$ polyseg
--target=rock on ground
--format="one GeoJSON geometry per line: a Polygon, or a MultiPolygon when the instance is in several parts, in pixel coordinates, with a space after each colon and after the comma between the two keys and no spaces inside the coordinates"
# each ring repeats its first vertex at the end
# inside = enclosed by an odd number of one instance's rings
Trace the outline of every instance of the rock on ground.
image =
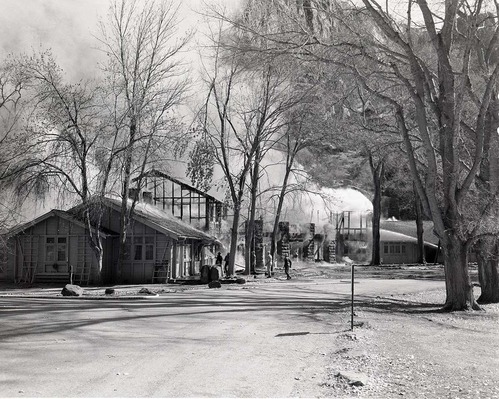
{"type": "Polygon", "coordinates": [[[148,288],[145,287],[139,290],[140,295],[141,294],[154,295],[156,295],[156,293],[148,288]]]}
{"type": "Polygon", "coordinates": [[[348,371],[341,371],[336,374],[336,377],[341,378],[342,378],[351,386],[365,386],[367,383],[368,378],[367,375],[360,373],[348,371]]]}
{"type": "Polygon", "coordinates": [[[221,288],[221,284],[220,281],[212,281],[208,284],[209,288],[221,288]]]}
{"type": "Polygon", "coordinates": [[[83,290],[80,286],[71,284],[68,284],[62,289],[61,294],[64,296],[82,296],[83,294],[83,290]]]}

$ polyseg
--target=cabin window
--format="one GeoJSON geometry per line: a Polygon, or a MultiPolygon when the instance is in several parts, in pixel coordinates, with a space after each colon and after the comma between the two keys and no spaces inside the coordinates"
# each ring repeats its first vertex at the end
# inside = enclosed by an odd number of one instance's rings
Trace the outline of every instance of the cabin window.
{"type": "Polygon", "coordinates": [[[63,262],[67,261],[67,237],[46,237],[46,254],[45,258],[46,262],[63,262]]]}
{"type": "Polygon", "coordinates": [[[67,259],[67,238],[65,237],[58,237],[57,240],[57,261],[66,261],[67,259]]]}
{"type": "Polygon", "coordinates": [[[149,236],[151,237],[145,237],[145,260],[154,260],[154,237],[153,237],[149,236]]]}
{"type": "Polygon", "coordinates": [[[143,258],[143,237],[134,237],[133,241],[134,243],[134,260],[142,260],[143,258]]]}
{"type": "Polygon", "coordinates": [[[141,237],[133,237],[133,245],[134,253],[133,258],[135,261],[146,260],[154,260],[154,236],[148,236],[144,237],[140,236],[141,237]]]}
{"type": "Polygon", "coordinates": [[[383,246],[383,253],[386,254],[405,254],[406,252],[406,248],[405,244],[397,243],[384,243],[383,246]]]}

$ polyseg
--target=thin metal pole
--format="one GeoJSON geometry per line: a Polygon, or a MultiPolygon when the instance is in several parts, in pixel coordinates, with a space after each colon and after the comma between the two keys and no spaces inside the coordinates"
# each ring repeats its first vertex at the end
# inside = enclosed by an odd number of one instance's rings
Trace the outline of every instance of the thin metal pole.
{"type": "Polygon", "coordinates": [[[354,326],[354,263],[351,263],[351,329],[353,332],[354,326]]]}

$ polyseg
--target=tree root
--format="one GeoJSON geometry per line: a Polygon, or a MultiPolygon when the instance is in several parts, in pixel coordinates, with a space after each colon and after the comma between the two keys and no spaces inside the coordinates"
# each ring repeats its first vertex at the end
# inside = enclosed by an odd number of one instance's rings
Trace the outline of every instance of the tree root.
{"type": "Polygon", "coordinates": [[[499,303],[499,294],[481,294],[477,301],[478,304],[486,304],[499,303]]]}
{"type": "Polygon", "coordinates": [[[472,310],[477,311],[481,311],[483,310],[476,301],[471,302],[467,302],[463,304],[458,304],[453,302],[449,302],[445,303],[443,307],[442,306],[441,311],[445,312],[466,311],[472,310]]]}

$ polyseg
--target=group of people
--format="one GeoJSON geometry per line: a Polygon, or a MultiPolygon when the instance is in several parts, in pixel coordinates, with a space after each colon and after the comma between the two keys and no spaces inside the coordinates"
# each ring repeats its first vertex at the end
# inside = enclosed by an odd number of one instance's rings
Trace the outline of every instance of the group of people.
{"type": "MultiPolygon", "coordinates": [[[[215,265],[221,268],[224,261],[223,271],[226,277],[229,277],[229,258],[230,256],[229,251],[223,259],[221,252],[217,253],[215,265]]],[[[274,268],[274,264],[272,254],[268,250],[265,262],[267,279],[272,276],[274,268]]],[[[289,273],[289,269],[292,267],[292,262],[288,255],[284,255],[284,270],[288,280],[292,278],[289,273]]],[[[254,251],[252,253],[252,268],[254,271],[254,264],[256,257],[254,251]]]]}
{"type": "Polygon", "coordinates": [[[229,278],[229,258],[230,256],[229,251],[226,255],[225,258],[223,258],[221,252],[218,252],[216,259],[215,265],[221,267],[223,262],[225,263],[224,265],[223,272],[227,278],[228,276],[229,278]]]}

